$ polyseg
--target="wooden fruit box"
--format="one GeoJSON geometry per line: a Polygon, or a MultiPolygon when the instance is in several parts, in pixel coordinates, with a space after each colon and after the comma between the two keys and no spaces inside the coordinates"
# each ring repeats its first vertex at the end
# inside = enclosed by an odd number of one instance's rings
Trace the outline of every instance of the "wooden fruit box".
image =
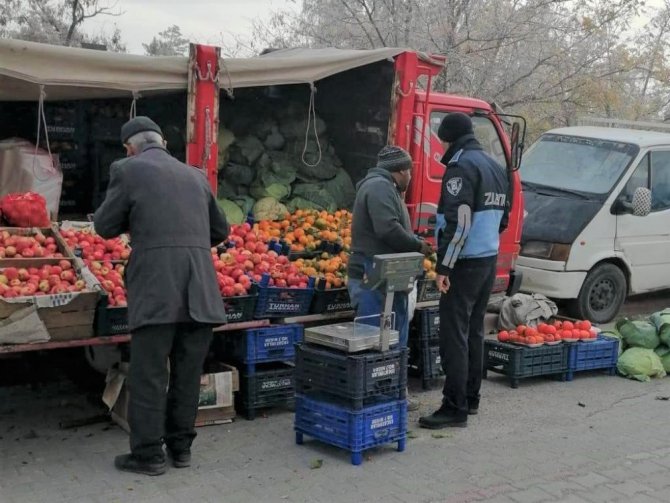
{"type": "MultiPolygon", "coordinates": [[[[46,327],[51,341],[64,341],[88,338],[93,336],[93,326],[97,304],[100,296],[101,285],[80,259],[66,259],[72,263],[78,277],[84,280],[86,286],[84,291],[30,297],[0,298],[0,320],[4,320],[19,310],[32,306],[36,306],[39,317],[46,327]]],[[[29,267],[40,267],[44,265],[56,265],[61,259],[32,259],[29,267]]],[[[0,269],[7,267],[27,267],[20,259],[0,261],[0,269]]]]}
{"type": "MultiPolygon", "coordinates": [[[[58,252],[62,254],[64,258],[72,258],[74,256],[59,232],[56,223],[52,227],[44,228],[3,227],[0,227],[0,233],[5,231],[12,235],[29,237],[34,236],[39,233],[43,234],[46,238],[53,237],[57,246],[58,252]]],[[[35,264],[52,257],[35,257],[27,258],[16,256],[14,257],[4,257],[0,258],[0,267],[5,267],[5,262],[10,260],[13,261],[21,261],[21,265],[16,267],[35,267],[35,264]]]]}

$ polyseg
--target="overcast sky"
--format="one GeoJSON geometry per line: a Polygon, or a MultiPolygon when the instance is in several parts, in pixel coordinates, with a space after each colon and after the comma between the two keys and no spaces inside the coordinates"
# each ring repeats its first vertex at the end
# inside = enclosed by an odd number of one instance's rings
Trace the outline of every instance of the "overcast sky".
{"type": "MultiPolygon", "coordinates": [[[[193,42],[207,43],[220,46],[233,43],[232,34],[248,38],[251,34],[251,20],[257,17],[267,17],[271,11],[286,8],[298,9],[302,0],[116,0],[117,9],[124,13],[118,17],[101,16],[87,21],[83,28],[90,33],[101,30],[111,34],[116,24],[121,31],[123,40],[126,44],[129,53],[144,54],[142,43],[148,43],[157,34],[172,25],[177,24],[186,38],[193,42]]],[[[647,6],[661,6],[664,0],[647,0],[647,6]]],[[[644,24],[648,20],[644,16],[633,23],[636,27],[644,24]]]]}
{"type": "Polygon", "coordinates": [[[260,16],[266,17],[270,11],[289,6],[294,6],[296,2],[288,0],[116,0],[116,6],[123,14],[118,17],[101,16],[87,21],[83,29],[91,34],[99,29],[111,34],[116,24],[121,31],[123,40],[126,44],[128,52],[139,54],[145,53],[141,44],[150,42],[152,37],[174,24],[178,25],[185,37],[194,42],[209,43],[222,46],[222,40],[232,40],[231,34],[249,36],[251,31],[251,19],[260,16]]]}

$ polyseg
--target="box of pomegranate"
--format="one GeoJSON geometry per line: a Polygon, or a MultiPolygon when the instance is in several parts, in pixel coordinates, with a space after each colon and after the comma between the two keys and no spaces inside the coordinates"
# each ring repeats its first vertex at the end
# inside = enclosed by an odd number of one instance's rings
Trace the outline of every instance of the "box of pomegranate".
{"type": "MultiPolygon", "coordinates": [[[[80,259],[70,258],[32,259],[28,264],[24,259],[0,259],[0,324],[5,332],[12,332],[11,320],[17,317],[21,309],[36,310],[52,341],[64,341],[93,337],[93,323],[101,288],[100,283],[80,259]]],[[[30,339],[24,342],[37,342],[30,339]]],[[[22,341],[12,341],[17,344],[22,341]]]]}

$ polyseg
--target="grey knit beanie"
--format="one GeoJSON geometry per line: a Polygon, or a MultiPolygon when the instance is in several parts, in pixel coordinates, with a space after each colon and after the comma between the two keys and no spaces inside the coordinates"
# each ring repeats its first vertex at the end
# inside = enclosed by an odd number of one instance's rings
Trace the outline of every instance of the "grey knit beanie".
{"type": "Polygon", "coordinates": [[[121,140],[124,145],[132,136],[141,132],[150,131],[155,132],[163,136],[161,129],[155,122],[148,117],[144,116],[138,116],[132,119],[131,119],[124,124],[121,129],[121,140]]]}
{"type": "Polygon", "coordinates": [[[385,169],[390,172],[396,172],[412,168],[412,159],[407,151],[400,147],[391,145],[387,145],[382,148],[378,154],[377,167],[385,169]]]}

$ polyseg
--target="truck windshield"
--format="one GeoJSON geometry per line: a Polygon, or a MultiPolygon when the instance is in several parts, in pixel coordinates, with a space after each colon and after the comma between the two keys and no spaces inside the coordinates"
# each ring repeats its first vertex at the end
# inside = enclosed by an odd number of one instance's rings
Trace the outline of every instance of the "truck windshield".
{"type": "Polygon", "coordinates": [[[609,192],[640,149],[632,144],[565,135],[545,134],[524,155],[520,171],[522,180],[527,184],[538,185],[569,191],[578,191],[583,193],[604,194],[609,192]]]}

